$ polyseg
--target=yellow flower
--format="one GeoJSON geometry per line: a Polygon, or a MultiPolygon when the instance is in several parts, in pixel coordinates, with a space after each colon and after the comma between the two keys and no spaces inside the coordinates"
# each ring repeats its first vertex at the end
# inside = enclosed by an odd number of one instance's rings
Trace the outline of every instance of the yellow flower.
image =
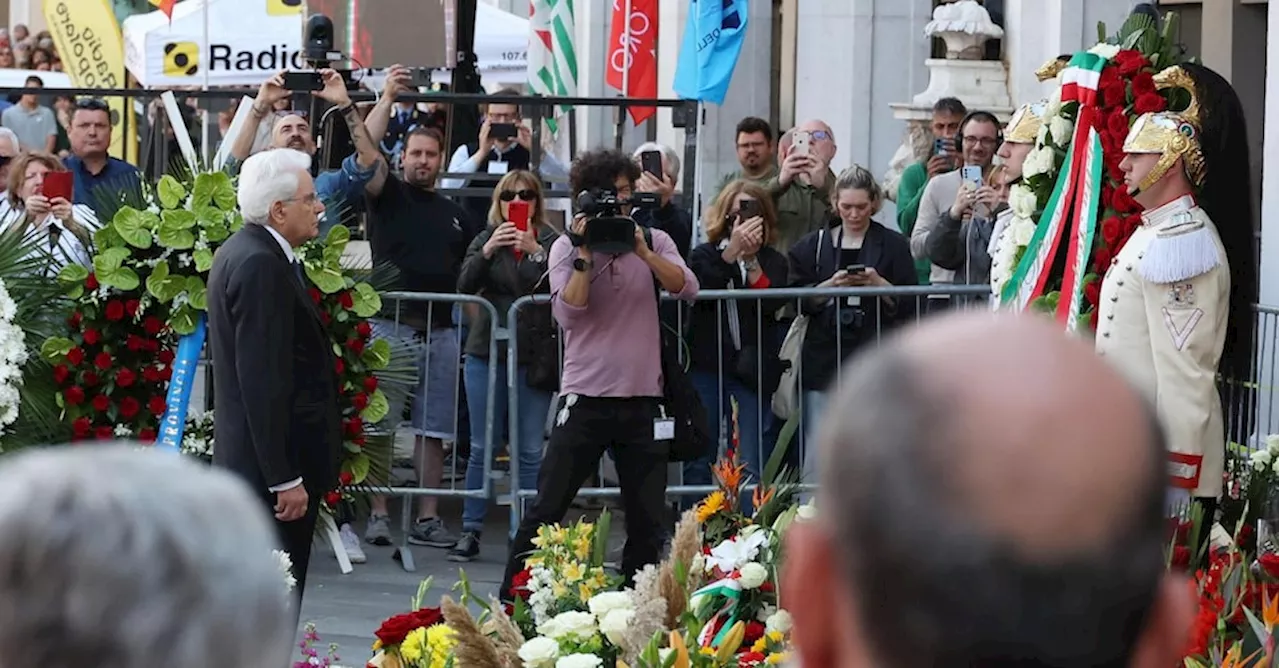
{"type": "Polygon", "coordinates": [[[568,589],[561,581],[557,580],[552,583],[552,594],[555,599],[560,599],[566,596],[568,592],[568,589]]]}
{"type": "Polygon", "coordinates": [[[727,508],[727,504],[725,495],[722,491],[717,490],[704,499],[698,507],[696,514],[696,518],[699,523],[704,523],[717,513],[727,508]]]}
{"type": "Polygon", "coordinates": [[[540,556],[531,556],[525,559],[525,568],[532,568],[536,566],[540,566],[544,564],[544,559],[540,556]]]}
{"type": "Polygon", "coordinates": [[[763,654],[766,652],[768,640],[764,637],[761,637],[754,642],[751,648],[751,652],[763,654]]]}
{"type": "Polygon", "coordinates": [[[582,567],[578,562],[570,562],[564,569],[561,575],[568,583],[575,583],[583,579],[584,575],[582,567]]]}
{"type": "Polygon", "coordinates": [[[407,663],[416,664],[419,660],[423,658],[426,651],[426,639],[427,631],[425,627],[420,627],[409,632],[405,637],[400,646],[399,651],[400,655],[407,663]]]}
{"type": "Polygon", "coordinates": [[[453,650],[456,645],[457,640],[455,632],[445,624],[436,624],[426,629],[426,642],[430,655],[430,663],[423,668],[444,668],[448,663],[453,650]]]}
{"type": "Polygon", "coordinates": [[[382,643],[380,639],[376,639],[373,644],[371,648],[373,652],[376,652],[382,648],[382,643]]]}
{"type": "Polygon", "coordinates": [[[699,649],[699,653],[705,656],[716,656],[716,649],[709,647],[703,647],[699,649]]]}
{"type": "Polygon", "coordinates": [[[783,642],[784,638],[784,634],[782,632],[774,630],[776,631],[769,631],[766,635],[769,641],[775,643],[779,643],[783,642]]]}
{"type": "Polygon", "coordinates": [[[586,536],[580,536],[576,541],[574,547],[574,556],[581,561],[585,561],[590,557],[592,545],[591,540],[586,536]]]}
{"type": "Polygon", "coordinates": [[[579,594],[580,600],[585,601],[589,600],[593,596],[595,592],[586,582],[579,584],[579,594]]]}
{"type": "Polygon", "coordinates": [[[769,654],[766,658],[766,663],[770,665],[778,665],[785,662],[788,658],[788,653],[784,652],[776,653],[769,654]]]}

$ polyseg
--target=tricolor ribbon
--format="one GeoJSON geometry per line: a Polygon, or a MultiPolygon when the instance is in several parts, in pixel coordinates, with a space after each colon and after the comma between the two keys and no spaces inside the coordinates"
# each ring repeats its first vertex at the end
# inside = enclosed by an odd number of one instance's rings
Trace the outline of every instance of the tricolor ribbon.
{"type": "Polygon", "coordinates": [[[199,313],[194,331],[184,336],[179,340],[172,367],[172,373],[166,395],[166,411],[160,423],[160,428],[156,446],[176,451],[180,450],[190,400],[191,390],[200,353],[204,345],[207,332],[205,314],[199,313]]]}
{"type": "Polygon", "coordinates": [[[737,604],[741,596],[742,588],[738,580],[730,578],[724,578],[703,587],[692,594],[691,599],[703,596],[719,596],[724,597],[725,601],[718,611],[711,617],[698,634],[698,642],[701,647],[717,647],[737,621],[737,604]],[[725,620],[718,633],[714,632],[717,624],[721,619],[725,620]]]}

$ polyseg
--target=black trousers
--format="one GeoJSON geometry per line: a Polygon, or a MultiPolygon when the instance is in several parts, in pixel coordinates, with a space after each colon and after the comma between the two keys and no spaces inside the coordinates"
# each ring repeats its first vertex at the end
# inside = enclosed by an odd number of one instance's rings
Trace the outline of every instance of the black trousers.
{"type": "Polygon", "coordinates": [[[623,574],[628,580],[643,566],[659,562],[669,528],[668,510],[665,499],[669,443],[654,441],[654,420],[660,416],[658,398],[594,398],[577,395],[577,401],[570,407],[563,396],[557,406],[556,425],[551,434],[538,477],[538,493],[530,509],[524,515],[513,541],[500,593],[502,599],[509,602],[512,578],[524,568],[524,559],[533,548],[532,541],[541,525],[561,522],[582,485],[596,470],[605,451],[609,450],[617,466],[626,526],[626,537],[622,565],[623,574]]]}
{"type": "Polygon", "coordinates": [[[275,526],[281,547],[289,556],[293,565],[293,574],[297,583],[293,592],[295,599],[295,615],[300,614],[301,602],[306,582],[307,573],[321,499],[321,495],[308,489],[309,498],[307,512],[303,517],[291,522],[282,522],[274,518],[275,493],[269,493],[263,497],[267,504],[267,509],[275,526]]]}

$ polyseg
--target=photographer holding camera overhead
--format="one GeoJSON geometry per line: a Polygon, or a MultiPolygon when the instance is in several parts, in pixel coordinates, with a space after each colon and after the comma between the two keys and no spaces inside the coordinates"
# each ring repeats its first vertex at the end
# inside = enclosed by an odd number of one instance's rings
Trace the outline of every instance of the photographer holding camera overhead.
{"type": "Polygon", "coordinates": [[[564,332],[564,355],[559,404],[538,479],[538,492],[530,510],[525,514],[513,542],[500,593],[509,600],[512,577],[519,572],[540,526],[560,522],[586,479],[594,473],[607,447],[617,464],[627,535],[622,562],[623,575],[629,579],[644,565],[658,562],[670,524],[665,499],[668,459],[676,437],[675,407],[664,406],[665,384],[656,287],[688,301],[698,292],[698,281],[682,259],[672,238],[661,230],[639,227],[630,216],[633,206],[657,206],[658,200],[651,195],[633,195],[641,171],[628,155],[608,149],[582,154],[570,170],[570,186],[577,195],[577,210],[567,233],[555,241],[548,261],[553,314],[564,332]]]}
{"type": "MultiPolygon", "coordinates": [[[[449,162],[446,172],[460,174],[465,173],[478,175],[467,179],[451,178],[442,179],[440,186],[444,191],[465,187],[494,188],[501,177],[511,170],[532,170],[532,130],[523,123],[519,104],[494,102],[484,106],[484,118],[476,141],[458,147],[449,162]]],[[[482,196],[461,197],[458,201],[474,220],[486,220],[491,202],[490,193],[482,196]]],[[[537,172],[541,178],[551,177],[564,178],[568,171],[551,153],[544,153],[537,172]]],[[[517,97],[522,95],[520,91],[508,87],[495,92],[495,96],[517,97]]]]}

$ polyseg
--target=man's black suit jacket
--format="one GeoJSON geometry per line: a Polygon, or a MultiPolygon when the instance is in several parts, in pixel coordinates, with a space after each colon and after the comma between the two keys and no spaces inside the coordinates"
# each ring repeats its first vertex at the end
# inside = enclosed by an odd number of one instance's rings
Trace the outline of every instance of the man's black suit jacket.
{"type": "Polygon", "coordinates": [[[237,472],[270,501],[269,488],[301,477],[312,500],[335,486],[341,437],[337,379],[329,340],[317,309],[277,240],[262,225],[246,224],[217,251],[208,284],[209,347],[214,372],[215,418],[214,464],[237,472]]]}

